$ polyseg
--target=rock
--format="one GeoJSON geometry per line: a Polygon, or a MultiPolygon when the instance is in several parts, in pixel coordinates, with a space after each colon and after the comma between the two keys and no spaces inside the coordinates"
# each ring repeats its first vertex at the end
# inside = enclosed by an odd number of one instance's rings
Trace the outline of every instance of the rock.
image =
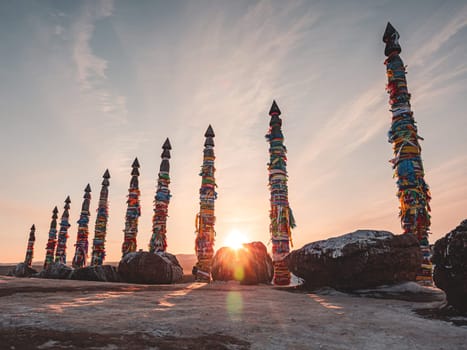
{"type": "Polygon", "coordinates": [[[360,230],[341,236],[308,244],[301,248],[290,253],[286,258],[290,272],[303,279],[305,288],[315,289],[327,286],[341,290],[351,290],[375,287],[381,285],[389,285],[407,281],[414,281],[422,261],[422,257],[418,241],[414,235],[394,235],[388,231],[365,230],[360,230]]]}
{"type": "Polygon", "coordinates": [[[77,269],[74,270],[71,276],[71,279],[76,280],[99,281],[106,282],[119,282],[120,280],[116,267],[109,265],[100,265],[98,266],[89,266],[77,269]]]}
{"type": "Polygon", "coordinates": [[[268,253],[266,247],[260,242],[245,243],[242,248],[237,250],[227,247],[223,247],[218,250],[215,255],[212,262],[212,274],[213,280],[223,281],[236,280],[243,284],[247,284],[270,283],[273,276],[273,265],[272,260],[268,253]]]}
{"type": "Polygon", "coordinates": [[[435,265],[433,278],[437,287],[443,290],[446,294],[448,304],[462,312],[467,312],[467,220],[463,220],[461,224],[445,236],[437,241],[434,246],[434,251],[432,261],[435,265]]]}
{"type": "Polygon", "coordinates": [[[140,251],[126,254],[119,263],[118,272],[122,280],[122,281],[130,283],[151,284],[167,284],[174,283],[182,279],[183,275],[183,270],[176,257],[171,254],[166,252],[152,253],[140,251]]]}
{"type": "Polygon", "coordinates": [[[37,274],[37,271],[28,266],[27,264],[23,263],[18,263],[13,269],[8,272],[7,276],[20,277],[29,277],[35,274],[37,274]]]}
{"type": "Polygon", "coordinates": [[[50,279],[69,279],[71,275],[73,272],[73,268],[61,263],[60,263],[55,262],[50,264],[47,268],[48,269],[43,270],[33,277],[45,278],[50,279]]]}

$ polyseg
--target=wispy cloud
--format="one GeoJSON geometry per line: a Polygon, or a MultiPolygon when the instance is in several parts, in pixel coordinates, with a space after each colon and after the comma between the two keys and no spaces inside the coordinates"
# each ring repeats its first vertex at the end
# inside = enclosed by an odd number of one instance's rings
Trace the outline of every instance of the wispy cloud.
{"type": "MultiPolygon", "coordinates": [[[[455,193],[461,196],[462,192],[461,189],[467,192],[467,184],[464,180],[467,173],[467,155],[461,154],[440,164],[433,169],[430,169],[427,175],[430,179],[430,185],[439,191],[439,196],[444,196],[448,197],[448,191],[450,196],[455,193]],[[464,184],[461,186],[458,184],[464,184]]],[[[463,196],[465,196],[464,192],[463,196]]]]}
{"type": "MultiPolygon", "coordinates": [[[[453,94],[455,88],[463,88],[464,84],[460,80],[467,77],[467,64],[463,62],[455,67],[449,67],[449,69],[445,69],[441,72],[433,73],[435,67],[427,66],[420,81],[424,81],[420,87],[415,97],[416,101],[430,101],[443,94],[453,94]]],[[[451,62],[449,62],[443,67],[445,68],[451,62]]]]}
{"type": "MultiPolygon", "coordinates": [[[[378,84],[370,88],[353,100],[343,105],[335,110],[329,120],[315,136],[311,141],[304,145],[304,152],[302,152],[298,162],[303,169],[307,168],[320,157],[326,157],[326,161],[321,163],[320,167],[316,167],[324,174],[329,172],[340,160],[353,152],[371,139],[384,128],[388,126],[388,121],[387,117],[381,115],[381,108],[385,103],[385,99],[386,95],[383,88],[378,84]],[[326,167],[327,163],[330,167],[326,167]]],[[[321,174],[314,174],[319,178],[321,174]]]]}
{"type": "Polygon", "coordinates": [[[73,59],[76,65],[76,74],[78,82],[83,91],[94,93],[98,98],[98,103],[100,103],[99,111],[112,116],[115,123],[125,123],[127,114],[126,97],[120,94],[112,92],[111,88],[106,87],[107,73],[109,62],[105,59],[96,55],[93,51],[91,45],[91,41],[98,21],[108,17],[112,16],[114,9],[114,0],[102,0],[98,1],[87,1],[83,3],[82,13],[75,22],[72,28],[74,38],[73,53],[73,59]]]}
{"type": "MultiPolygon", "coordinates": [[[[430,56],[441,48],[444,44],[461,30],[467,26],[467,5],[460,9],[453,18],[432,37],[428,38],[425,44],[418,48],[415,53],[410,59],[412,65],[424,64],[430,56]]],[[[431,26],[434,24],[429,21],[428,25],[431,26]]]]}
{"type": "Polygon", "coordinates": [[[62,34],[64,30],[64,28],[60,25],[56,25],[55,28],[55,34],[59,36],[62,35],[62,34]]]}
{"type": "Polygon", "coordinates": [[[412,67],[416,68],[419,73],[419,78],[414,80],[420,82],[417,93],[414,97],[414,101],[430,101],[444,94],[453,94],[459,79],[466,75],[467,71],[467,65],[463,62],[458,63],[457,58],[461,52],[459,52],[459,47],[452,47],[448,50],[439,50],[444,46],[450,44],[454,36],[467,27],[467,6],[463,6],[447,23],[441,25],[430,22],[418,31],[422,33],[423,37],[417,40],[422,40],[426,43],[415,50],[413,55],[408,57],[409,68],[412,67]],[[431,31],[436,30],[435,34],[431,36],[431,31]]]}
{"type": "Polygon", "coordinates": [[[432,213],[432,231],[434,234],[431,240],[434,240],[445,234],[467,216],[465,210],[467,206],[467,185],[465,178],[467,171],[467,157],[464,153],[459,155],[445,161],[432,169],[428,169],[426,177],[431,189],[432,197],[431,203],[432,213]]]}
{"type": "Polygon", "coordinates": [[[99,20],[112,15],[114,5],[113,0],[103,0],[96,2],[86,1],[83,6],[82,14],[74,24],[73,29],[75,37],[74,39],[75,43],[73,49],[73,57],[77,67],[77,78],[82,87],[89,90],[93,85],[93,80],[101,78],[106,78],[105,72],[107,68],[108,62],[94,54],[91,48],[90,43],[95,27],[95,22],[99,20]]]}
{"type": "MultiPolygon", "coordinates": [[[[206,80],[199,92],[195,97],[195,104],[201,106],[201,114],[209,118],[221,110],[225,113],[235,113],[235,118],[226,118],[224,126],[228,126],[231,131],[242,129],[248,130],[258,120],[252,116],[265,113],[271,100],[279,91],[283,91],[282,82],[287,81],[283,75],[284,71],[287,67],[284,60],[295,48],[305,35],[320,17],[319,13],[308,11],[298,14],[299,2],[288,3],[279,9],[268,1],[260,1],[249,9],[235,24],[234,30],[225,31],[225,19],[218,18],[217,23],[218,28],[210,31],[204,41],[206,46],[199,49],[208,52],[213,45],[223,52],[224,59],[216,62],[215,73],[206,80]],[[294,21],[288,21],[288,17],[293,13],[294,21]],[[287,28],[279,24],[289,22],[287,28]],[[228,42],[236,42],[233,47],[228,42]]],[[[293,89],[292,83],[288,81],[288,89],[293,89]]]]}
{"type": "Polygon", "coordinates": [[[114,121],[122,123],[126,123],[126,119],[124,116],[128,113],[127,106],[127,100],[125,96],[119,95],[114,95],[107,91],[103,89],[97,94],[101,105],[101,111],[105,113],[114,115],[113,117],[114,121]]]}
{"type": "MultiPolygon", "coordinates": [[[[357,149],[368,142],[384,128],[389,126],[389,111],[384,117],[381,106],[387,106],[387,96],[380,81],[350,101],[342,105],[332,113],[330,119],[310,141],[302,146],[305,150],[300,157],[299,164],[302,169],[308,168],[311,163],[321,160],[319,169],[323,174],[315,173],[316,178],[324,177],[340,160],[352,153],[357,149]],[[325,164],[331,164],[328,168],[325,164]]],[[[467,26],[467,6],[464,6],[447,24],[441,25],[434,37],[424,38],[426,43],[416,50],[414,55],[408,57],[407,61],[411,67],[423,64],[422,79],[416,79],[424,83],[417,88],[417,93],[414,97],[414,101],[420,102],[421,100],[432,99],[436,95],[453,92],[455,85],[451,83],[454,78],[458,79],[466,74],[467,69],[464,62],[445,70],[440,74],[434,74],[435,71],[449,63],[450,57],[455,55],[451,51],[441,55],[435,55],[443,45],[449,42],[452,37],[467,26]]],[[[428,23],[433,27],[439,23],[428,23]]],[[[316,185],[322,183],[318,181],[316,185]]]]}
{"type": "MultiPolygon", "coordinates": [[[[219,169],[240,163],[242,154],[257,158],[265,154],[258,152],[252,154],[251,149],[257,149],[259,144],[267,150],[263,136],[267,130],[267,112],[273,98],[279,98],[279,106],[283,107],[280,97],[295,91],[301,91],[300,87],[314,79],[312,73],[304,79],[296,80],[289,79],[285,72],[290,68],[286,60],[295,52],[297,45],[302,44],[307,34],[314,26],[320,17],[319,11],[306,7],[301,7],[301,2],[289,2],[278,5],[268,1],[260,1],[251,6],[240,16],[232,21],[227,11],[217,11],[215,7],[211,8],[209,30],[205,24],[205,13],[197,15],[198,8],[194,7],[191,18],[194,22],[189,34],[178,43],[190,55],[184,57],[176,68],[178,75],[174,77],[177,97],[185,102],[177,107],[178,111],[169,122],[175,123],[176,119],[190,114],[194,115],[185,129],[180,131],[186,143],[199,144],[199,135],[192,130],[210,123],[226,137],[233,135],[241,135],[242,141],[224,143],[222,152],[231,152],[239,156],[226,159],[219,165],[219,169]]],[[[260,166],[265,167],[260,160],[260,166]]]]}

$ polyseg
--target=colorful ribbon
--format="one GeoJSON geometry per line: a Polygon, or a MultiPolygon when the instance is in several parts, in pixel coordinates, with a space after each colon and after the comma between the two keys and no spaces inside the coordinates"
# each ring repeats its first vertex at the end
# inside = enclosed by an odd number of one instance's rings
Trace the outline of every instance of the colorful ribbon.
{"type": "Polygon", "coordinates": [[[27,265],[25,266],[31,267],[32,265],[33,255],[35,239],[35,225],[32,225],[30,231],[27,247],[26,254],[24,262],[27,265]]]}
{"type": "Polygon", "coordinates": [[[292,244],[291,228],[295,228],[295,222],[292,211],[289,206],[288,198],[287,175],[286,165],[287,159],[286,154],[287,150],[283,143],[284,138],[281,129],[282,121],[279,116],[281,112],[274,100],[269,113],[271,117],[269,130],[266,138],[270,145],[269,151],[270,157],[270,162],[268,163],[269,177],[270,201],[271,206],[270,215],[270,230],[272,245],[272,250],[274,269],[274,283],[278,285],[288,285],[290,282],[290,273],[284,258],[290,252],[289,243],[292,244]]]}
{"type": "Polygon", "coordinates": [[[55,206],[53,210],[52,220],[50,226],[48,241],[46,247],[46,254],[43,268],[46,269],[51,264],[52,264],[54,260],[54,256],[55,248],[57,240],[57,226],[58,210],[56,206],[55,206]]]}
{"type": "Polygon", "coordinates": [[[95,232],[93,242],[92,252],[91,265],[94,266],[102,265],[106,255],[105,250],[105,242],[107,226],[108,216],[108,190],[110,174],[107,168],[104,174],[101,188],[97,213],[95,224],[95,232]]]}
{"type": "Polygon", "coordinates": [[[202,178],[200,192],[200,210],[196,217],[196,221],[195,225],[196,231],[195,249],[197,257],[197,262],[193,269],[193,273],[198,281],[210,282],[211,278],[211,263],[214,253],[214,248],[215,232],[214,228],[215,222],[214,209],[215,201],[217,197],[215,178],[215,170],[214,163],[215,159],[214,150],[214,140],[215,134],[210,124],[205,134],[206,139],[204,144],[203,159],[200,175],[202,178]]]}
{"type": "Polygon", "coordinates": [[[70,226],[69,221],[69,213],[70,205],[71,201],[69,196],[66,197],[64,209],[61,219],[60,224],[60,230],[59,230],[57,246],[55,257],[55,262],[66,264],[66,245],[68,237],[68,230],[70,226]]]}
{"type": "Polygon", "coordinates": [[[428,236],[430,232],[430,209],[429,202],[431,198],[429,188],[424,179],[424,171],[421,156],[421,148],[419,142],[422,138],[417,134],[417,130],[411,109],[410,100],[411,96],[407,89],[406,68],[399,55],[401,48],[398,41],[399,34],[392,25],[388,23],[382,40],[386,45],[384,54],[388,57],[385,62],[388,80],[387,89],[392,115],[392,123],[388,135],[388,141],[393,144],[394,158],[390,160],[395,170],[394,176],[397,180],[398,191],[397,195],[400,201],[400,212],[401,224],[404,234],[415,234],[419,241],[423,256],[423,262],[420,272],[417,277],[417,281],[426,281],[430,283],[432,278],[431,252],[429,247],[428,236]]]}
{"type": "Polygon", "coordinates": [[[75,268],[80,268],[86,266],[86,262],[88,251],[88,236],[89,234],[88,227],[90,212],[89,210],[91,197],[91,188],[89,184],[85,188],[85,193],[83,197],[84,198],[80,215],[78,222],[78,226],[77,239],[75,245],[75,254],[71,265],[75,268]]]}
{"type": "Polygon", "coordinates": [[[122,256],[124,256],[128,253],[136,251],[137,243],[136,239],[138,230],[138,219],[141,214],[140,202],[139,199],[140,193],[139,189],[138,176],[140,175],[138,170],[140,166],[137,158],[135,158],[132,167],[131,177],[128,197],[124,234],[124,241],[122,245],[122,256]]]}
{"type": "Polygon", "coordinates": [[[171,147],[169,139],[167,138],[162,147],[163,151],[161,155],[162,160],[160,166],[160,170],[158,176],[157,188],[154,200],[154,213],[152,221],[152,235],[149,244],[149,251],[153,253],[156,252],[165,252],[167,247],[166,229],[166,225],[168,213],[168,207],[171,196],[169,188],[170,180],[169,172],[170,170],[170,165],[169,160],[171,156],[170,153],[171,147]]]}

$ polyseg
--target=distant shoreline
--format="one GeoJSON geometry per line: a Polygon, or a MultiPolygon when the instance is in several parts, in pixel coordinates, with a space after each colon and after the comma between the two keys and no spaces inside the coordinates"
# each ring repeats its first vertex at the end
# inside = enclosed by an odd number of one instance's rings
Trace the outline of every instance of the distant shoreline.
{"type": "MultiPolygon", "coordinates": [[[[175,254],[178,260],[184,271],[184,275],[191,274],[192,268],[196,262],[196,255],[192,254],[175,254]]],[[[15,266],[20,262],[16,263],[0,263],[0,275],[5,275],[15,266]]],[[[32,268],[38,271],[41,271],[43,266],[43,262],[33,262],[32,268]]],[[[119,261],[108,261],[110,262],[105,262],[105,266],[106,265],[118,266],[119,261]]]]}

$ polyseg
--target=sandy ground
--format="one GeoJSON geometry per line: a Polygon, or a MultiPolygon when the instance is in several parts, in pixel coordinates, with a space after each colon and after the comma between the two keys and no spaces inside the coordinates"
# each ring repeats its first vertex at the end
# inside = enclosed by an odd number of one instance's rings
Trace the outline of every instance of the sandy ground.
{"type": "Polygon", "coordinates": [[[454,325],[445,321],[425,319],[415,313],[413,309],[425,309],[438,306],[442,301],[421,302],[357,297],[337,292],[300,293],[270,286],[243,286],[234,282],[205,284],[196,283],[156,286],[62,280],[22,279],[0,276],[0,349],[240,349],[450,349],[466,349],[467,327],[454,325]]]}

